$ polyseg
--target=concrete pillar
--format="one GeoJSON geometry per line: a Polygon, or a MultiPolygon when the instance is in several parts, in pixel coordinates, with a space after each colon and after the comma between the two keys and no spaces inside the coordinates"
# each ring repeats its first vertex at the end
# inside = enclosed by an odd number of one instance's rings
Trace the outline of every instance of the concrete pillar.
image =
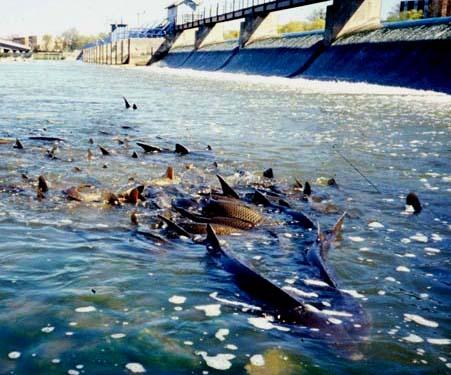
{"type": "Polygon", "coordinates": [[[261,39],[278,35],[277,29],[278,23],[278,19],[276,14],[272,13],[269,13],[261,15],[249,15],[245,17],[245,20],[241,23],[240,28],[239,44],[240,48],[244,48],[248,44],[258,39],[261,39]]]}
{"type": "Polygon", "coordinates": [[[348,0],[344,1],[340,0],[334,0],[333,4],[327,7],[325,35],[325,43],[329,44],[338,38],[346,34],[361,31],[375,29],[381,27],[381,0],[348,0]]]}
{"type": "Polygon", "coordinates": [[[201,26],[195,33],[195,41],[194,46],[196,50],[206,45],[211,44],[220,43],[224,42],[224,23],[216,23],[218,24],[205,25],[201,26]]]}

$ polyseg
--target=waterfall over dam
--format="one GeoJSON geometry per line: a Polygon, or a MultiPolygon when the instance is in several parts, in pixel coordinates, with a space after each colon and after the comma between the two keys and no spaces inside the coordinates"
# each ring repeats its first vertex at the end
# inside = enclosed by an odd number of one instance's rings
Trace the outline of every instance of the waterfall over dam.
{"type": "Polygon", "coordinates": [[[431,21],[424,20],[390,24],[376,30],[357,33],[340,38],[328,47],[323,47],[323,32],[313,32],[290,34],[255,41],[244,48],[239,48],[237,40],[208,45],[196,50],[191,46],[176,47],[158,64],[164,67],[260,75],[266,76],[297,77],[326,80],[339,80],[397,86],[451,93],[451,19],[445,18],[431,21]]]}

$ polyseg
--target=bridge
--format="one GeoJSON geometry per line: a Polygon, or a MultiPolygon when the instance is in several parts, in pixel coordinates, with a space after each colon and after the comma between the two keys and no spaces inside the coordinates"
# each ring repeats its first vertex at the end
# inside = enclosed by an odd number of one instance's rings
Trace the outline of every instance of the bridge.
{"type": "MultiPolygon", "coordinates": [[[[265,37],[277,35],[277,26],[273,19],[274,12],[324,2],[328,0],[221,0],[214,6],[200,9],[196,0],[178,0],[168,7],[168,16],[166,21],[157,27],[135,32],[131,29],[126,30],[126,25],[111,25],[121,27],[113,29],[111,35],[103,41],[99,41],[84,48],[83,61],[108,64],[116,64],[131,63],[133,55],[148,53],[151,57],[147,63],[149,65],[165,57],[173,46],[188,41],[193,44],[195,50],[205,45],[224,41],[222,30],[217,26],[222,23],[242,19],[239,37],[239,48],[243,48],[254,40],[265,37]],[[190,7],[190,12],[178,15],[179,9],[182,5],[190,7]]],[[[359,31],[374,29],[381,27],[380,15],[381,11],[381,0],[333,0],[332,5],[327,6],[326,25],[324,33],[324,44],[329,45],[335,40],[343,35],[359,31]]]]}
{"type": "Polygon", "coordinates": [[[11,52],[15,53],[19,52],[22,53],[26,53],[31,51],[30,48],[24,45],[20,44],[14,42],[1,39],[0,40],[0,50],[3,50],[3,52],[11,52]]]}

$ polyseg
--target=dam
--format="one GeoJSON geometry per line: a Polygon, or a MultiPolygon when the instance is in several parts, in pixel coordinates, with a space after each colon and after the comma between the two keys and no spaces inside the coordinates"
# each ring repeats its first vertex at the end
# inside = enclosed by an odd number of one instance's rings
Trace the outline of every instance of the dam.
{"type": "Polygon", "coordinates": [[[226,10],[222,12],[209,10],[182,17],[173,14],[174,24],[170,32],[157,34],[149,38],[135,38],[123,28],[114,28],[110,38],[99,44],[87,46],[83,52],[83,61],[90,63],[152,65],[163,67],[273,76],[374,83],[450,93],[451,75],[449,67],[451,63],[451,17],[447,17],[381,24],[380,19],[380,1],[363,1],[349,2],[348,9],[342,9],[340,1],[328,7],[325,31],[278,35],[271,11],[321,2],[319,1],[264,1],[252,7],[226,10]],[[243,18],[239,37],[234,40],[224,40],[222,22],[243,18]]]}

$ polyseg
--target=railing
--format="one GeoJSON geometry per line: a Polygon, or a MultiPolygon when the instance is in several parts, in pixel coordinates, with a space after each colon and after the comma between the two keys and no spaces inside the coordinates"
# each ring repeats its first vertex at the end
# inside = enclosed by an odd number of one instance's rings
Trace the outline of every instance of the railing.
{"type": "Polygon", "coordinates": [[[114,31],[107,37],[85,45],[83,48],[84,49],[119,41],[121,40],[147,38],[161,38],[166,36],[170,34],[174,31],[174,26],[166,20],[162,22],[151,26],[141,28],[137,28],[119,27],[114,31]]]}

